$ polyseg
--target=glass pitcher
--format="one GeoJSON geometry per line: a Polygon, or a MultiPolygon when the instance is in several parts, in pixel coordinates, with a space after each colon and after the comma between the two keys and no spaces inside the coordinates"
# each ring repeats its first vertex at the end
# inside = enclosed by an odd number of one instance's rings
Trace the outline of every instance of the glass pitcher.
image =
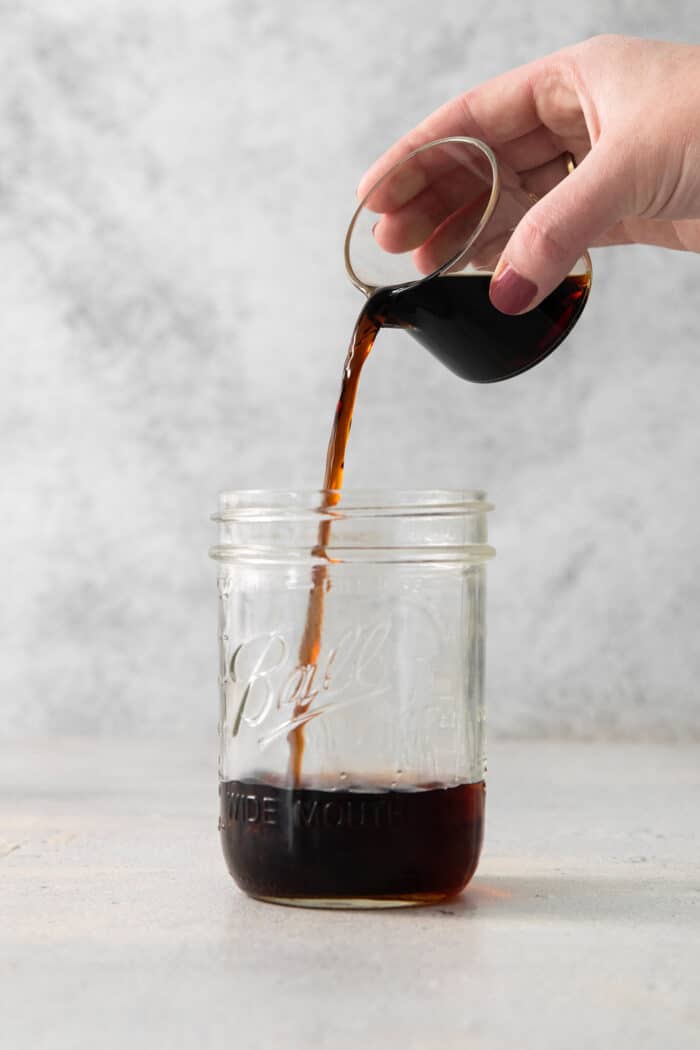
{"type": "MultiPolygon", "coordinates": [[[[391,167],[367,192],[350,221],[344,245],[345,266],[352,283],[369,298],[364,311],[382,327],[403,328],[458,377],[474,382],[489,383],[514,377],[542,361],[566,338],[580,317],[588,299],[593,274],[588,252],[574,262],[566,279],[533,309],[513,316],[502,313],[489,302],[490,280],[513,230],[537,200],[517,173],[501,162],[486,142],[458,135],[422,145],[391,167]]],[[[562,157],[562,177],[574,162],[562,157]]]]}

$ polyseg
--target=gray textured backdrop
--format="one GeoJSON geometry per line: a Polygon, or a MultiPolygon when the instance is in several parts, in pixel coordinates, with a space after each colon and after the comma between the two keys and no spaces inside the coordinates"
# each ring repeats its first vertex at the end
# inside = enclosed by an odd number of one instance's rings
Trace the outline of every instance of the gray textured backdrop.
{"type": "MultiPolygon", "coordinates": [[[[207,518],[220,487],[317,485],[346,341],[359,301],[342,273],[341,240],[359,175],[379,151],[441,101],[488,76],[597,31],[614,31],[700,41],[698,0],[608,0],[583,4],[399,0],[366,3],[136,0],[0,0],[0,365],[2,380],[2,732],[213,732],[216,711],[214,570],[205,557],[213,532],[207,518]]],[[[700,585],[699,258],[629,248],[597,254],[594,295],[576,334],[548,363],[509,384],[483,389],[458,382],[404,336],[384,334],[367,369],[347,465],[349,485],[484,486],[498,505],[491,532],[499,553],[490,577],[489,705],[491,726],[503,732],[700,733],[700,585]]]]}

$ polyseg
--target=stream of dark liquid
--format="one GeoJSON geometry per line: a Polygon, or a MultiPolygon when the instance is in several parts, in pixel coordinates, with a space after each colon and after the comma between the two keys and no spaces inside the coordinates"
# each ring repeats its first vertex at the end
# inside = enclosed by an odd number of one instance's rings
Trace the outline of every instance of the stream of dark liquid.
{"type": "MultiPolygon", "coordinates": [[[[473,382],[489,383],[509,378],[533,366],[555,349],[573,326],[585,305],[590,285],[590,274],[567,277],[536,309],[517,317],[503,315],[492,306],[489,299],[490,275],[446,275],[402,288],[381,288],[367,301],[357,320],[344,366],[341,388],[329,441],[323,485],[326,498],[322,510],[337,505],[342,487],[346,453],[360,376],[381,327],[405,329],[454,373],[473,382]]],[[[321,561],[313,567],[305,627],[299,651],[300,666],[316,667],[321,647],[325,597],[329,580],[328,563],[321,561]]],[[[294,705],[292,720],[303,720],[289,732],[289,780],[292,785],[300,786],[304,744],[304,717],[308,701],[303,698],[294,705]]],[[[313,555],[324,560],[330,536],[331,520],[321,522],[313,555]]]]}
{"type": "MultiPolygon", "coordinates": [[[[368,308],[373,300],[369,300],[358,317],[344,366],[342,384],[329,440],[323,486],[326,496],[322,509],[328,509],[338,503],[342,486],[346,453],[359,381],[363,366],[372,348],[381,323],[368,308]]],[[[300,646],[298,659],[300,667],[313,667],[317,665],[321,644],[325,597],[328,581],[328,565],[322,562],[313,566],[305,626],[300,646]]],[[[300,785],[304,745],[304,724],[291,729],[288,738],[290,752],[289,765],[289,778],[292,784],[300,785]]],[[[325,519],[320,523],[316,546],[312,552],[315,557],[325,558],[330,534],[331,520],[325,519]]],[[[292,720],[302,718],[306,711],[306,702],[303,698],[293,707],[292,720]]]]}

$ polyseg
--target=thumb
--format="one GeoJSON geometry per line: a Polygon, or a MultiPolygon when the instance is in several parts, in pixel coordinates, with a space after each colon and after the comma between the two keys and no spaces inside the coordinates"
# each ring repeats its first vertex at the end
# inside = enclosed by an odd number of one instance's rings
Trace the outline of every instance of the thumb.
{"type": "Polygon", "coordinates": [[[573,266],[591,244],[626,214],[629,181],[619,164],[619,153],[603,147],[598,143],[587,155],[579,166],[552,189],[527,212],[514,231],[504,249],[491,281],[490,298],[493,305],[503,313],[518,314],[534,307],[565,279],[573,266]]]}

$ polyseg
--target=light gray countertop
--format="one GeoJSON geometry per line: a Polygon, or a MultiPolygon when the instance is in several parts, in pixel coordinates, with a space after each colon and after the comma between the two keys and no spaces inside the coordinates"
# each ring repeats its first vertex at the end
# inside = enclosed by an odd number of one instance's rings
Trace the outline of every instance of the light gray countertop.
{"type": "Polygon", "coordinates": [[[471,888],[451,906],[394,912],[319,912],[266,905],[245,898],[229,880],[217,842],[215,759],[174,744],[66,740],[2,745],[0,756],[0,1000],[4,1046],[14,1049],[100,1048],[345,1048],[569,1050],[590,1047],[683,1050],[700,1044],[700,746],[520,741],[491,743],[485,855],[471,888]]]}

